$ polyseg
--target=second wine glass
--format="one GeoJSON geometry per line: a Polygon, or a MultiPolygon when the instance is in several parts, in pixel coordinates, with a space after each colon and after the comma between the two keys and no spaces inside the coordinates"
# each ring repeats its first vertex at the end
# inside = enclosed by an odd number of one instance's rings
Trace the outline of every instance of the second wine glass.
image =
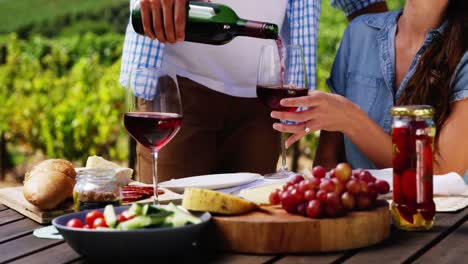
{"type": "MultiPolygon", "coordinates": [[[[297,45],[281,45],[279,42],[278,46],[272,45],[264,46],[261,51],[258,69],[257,84],[257,95],[271,110],[278,111],[290,111],[294,112],[298,109],[294,107],[285,107],[280,104],[281,99],[294,97],[305,96],[308,94],[308,82],[305,62],[301,46],[297,45]]],[[[277,172],[265,175],[264,178],[286,178],[296,174],[288,169],[286,161],[286,149],[285,145],[286,137],[286,133],[281,133],[281,167],[277,172]]]]}
{"type": "Polygon", "coordinates": [[[159,150],[167,144],[176,134],[179,130],[182,124],[182,109],[176,74],[174,68],[167,64],[163,64],[157,68],[136,68],[131,71],[128,82],[126,97],[127,111],[124,115],[124,125],[129,134],[139,143],[148,149],[152,155],[152,176],[154,187],[154,204],[159,204],[158,194],[157,160],[159,150]]]}

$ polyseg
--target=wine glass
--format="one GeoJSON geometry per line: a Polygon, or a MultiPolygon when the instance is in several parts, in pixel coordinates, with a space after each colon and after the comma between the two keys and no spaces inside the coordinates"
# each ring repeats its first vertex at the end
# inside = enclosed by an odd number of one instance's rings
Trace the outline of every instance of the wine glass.
{"type": "MultiPolygon", "coordinates": [[[[285,107],[280,105],[281,99],[286,98],[305,96],[308,94],[308,83],[305,63],[301,46],[297,45],[282,45],[281,42],[277,42],[277,45],[270,45],[262,47],[259,61],[257,81],[257,95],[261,101],[267,105],[271,110],[278,111],[286,111],[293,112],[298,109],[294,107],[285,107]]],[[[296,173],[289,170],[286,163],[286,150],[285,145],[286,137],[286,133],[281,133],[281,158],[282,166],[277,172],[265,175],[264,177],[273,179],[286,178],[296,173]]]]}
{"type": "Polygon", "coordinates": [[[154,189],[154,204],[159,204],[158,197],[157,159],[159,150],[167,144],[175,135],[179,130],[182,124],[182,112],[181,103],[177,80],[174,67],[164,62],[160,67],[154,68],[135,68],[131,70],[126,91],[126,101],[127,109],[124,115],[124,124],[127,131],[136,141],[148,149],[152,155],[152,174],[154,189]]]}

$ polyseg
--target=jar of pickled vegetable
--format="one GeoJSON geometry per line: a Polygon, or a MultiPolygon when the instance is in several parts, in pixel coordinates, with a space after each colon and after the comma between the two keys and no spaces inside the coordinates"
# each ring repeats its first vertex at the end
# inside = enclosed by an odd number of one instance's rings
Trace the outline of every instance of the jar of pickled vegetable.
{"type": "Polygon", "coordinates": [[[79,211],[102,208],[109,204],[116,206],[121,205],[122,196],[121,193],[121,189],[115,177],[115,171],[111,169],[84,169],[77,172],[77,180],[73,191],[74,207],[75,211],[79,211]]]}
{"type": "Polygon", "coordinates": [[[435,216],[435,204],[433,200],[433,142],[435,134],[435,125],[433,121],[434,110],[431,106],[421,105],[409,105],[407,106],[399,106],[391,108],[391,113],[393,117],[392,129],[393,145],[392,155],[393,161],[393,191],[392,214],[395,226],[404,230],[427,230],[433,227],[435,216]]]}

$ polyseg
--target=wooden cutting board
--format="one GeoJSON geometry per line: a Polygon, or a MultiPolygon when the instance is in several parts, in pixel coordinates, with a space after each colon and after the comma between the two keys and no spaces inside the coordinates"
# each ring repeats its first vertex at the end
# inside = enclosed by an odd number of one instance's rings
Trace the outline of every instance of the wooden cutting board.
{"type": "Polygon", "coordinates": [[[236,252],[247,253],[273,254],[284,253],[327,252],[345,250],[369,246],[381,242],[389,236],[391,222],[388,204],[384,202],[373,211],[363,212],[354,212],[344,217],[329,219],[312,219],[296,215],[289,214],[279,207],[262,207],[262,211],[253,212],[246,215],[234,216],[217,216],[213,218],[213,233],[217,238],[214,243],[220,245],[225,250],[236,252]]]}
{"type": "MultiPolygon", "coordinates": [[[[20,187],[0,188],[0,203],[41,224],[47,224],[51,223],[52,219],[56,217],[64,214],[73,212],[73,202],[71,199],[63,204],[61,207],[52,211],[43,211],[38,208],[30,203],[24,198],[23,192],[23,188],[21,185],[20,187]]],[[[182,195],[178,194],[166,189],[161,188],[165,193],[159,196],[160,203],[168,203],[172,201],[175,202],[182,200],[182,195]]],[[[152,202],[152,197],[147,199],[138,201],[139,202],[152,202]]]]}

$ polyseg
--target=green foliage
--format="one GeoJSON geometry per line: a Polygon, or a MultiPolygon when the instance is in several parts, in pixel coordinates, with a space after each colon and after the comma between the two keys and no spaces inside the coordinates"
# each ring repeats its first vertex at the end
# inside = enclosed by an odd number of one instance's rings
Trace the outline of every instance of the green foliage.
{"type": "Polygon", "coordinates": [[[41,37],[35,37],[28,40],[19,40],[14,34],[6,37],[7,51],[6,61],[0,68],[0,131],[4,131],[12,144],[25,144],[35,149],[43,151],[48,157],[60,157],[72,160],[83,159],[92,154],[104,155],[120,161],[127,157],[121,138],[125,138],[120,119],[123,108],[125,90],[118,84],[121,48],[123,37],[119,35],[108,35],[98,36],[91,34],[81,36],[51,40],[41,37]]]}
{"type": "MultiPolygon", "coordinates": [[[[78,30],[76,33],[85,32],[101,33],[103,29],[102,25],[106,23],[106,32],[123,32],[127,23],[129,15],[129,0],[81,0],[77,1],[63,0],[9,0],[5,1],[0,1],[0,33],[9,33],[16,32],[20,37],[24,38],[33,34],[38,34],[50,37],[60,33],[65,28],[70,26],[78,30]],[[97,27],[91,23],[81,23],[84,21],[93,21],[100,25],[97,27]]],[[[70,33],[70,28],[66,30],[70,33]]]]}
{"type": "Polygon", "coordinates": [[[395,10],[403,8],[404,4],[407,1],[403,0],[387,0],[387,4],[389,9],[391,10],[395,10]]]}

